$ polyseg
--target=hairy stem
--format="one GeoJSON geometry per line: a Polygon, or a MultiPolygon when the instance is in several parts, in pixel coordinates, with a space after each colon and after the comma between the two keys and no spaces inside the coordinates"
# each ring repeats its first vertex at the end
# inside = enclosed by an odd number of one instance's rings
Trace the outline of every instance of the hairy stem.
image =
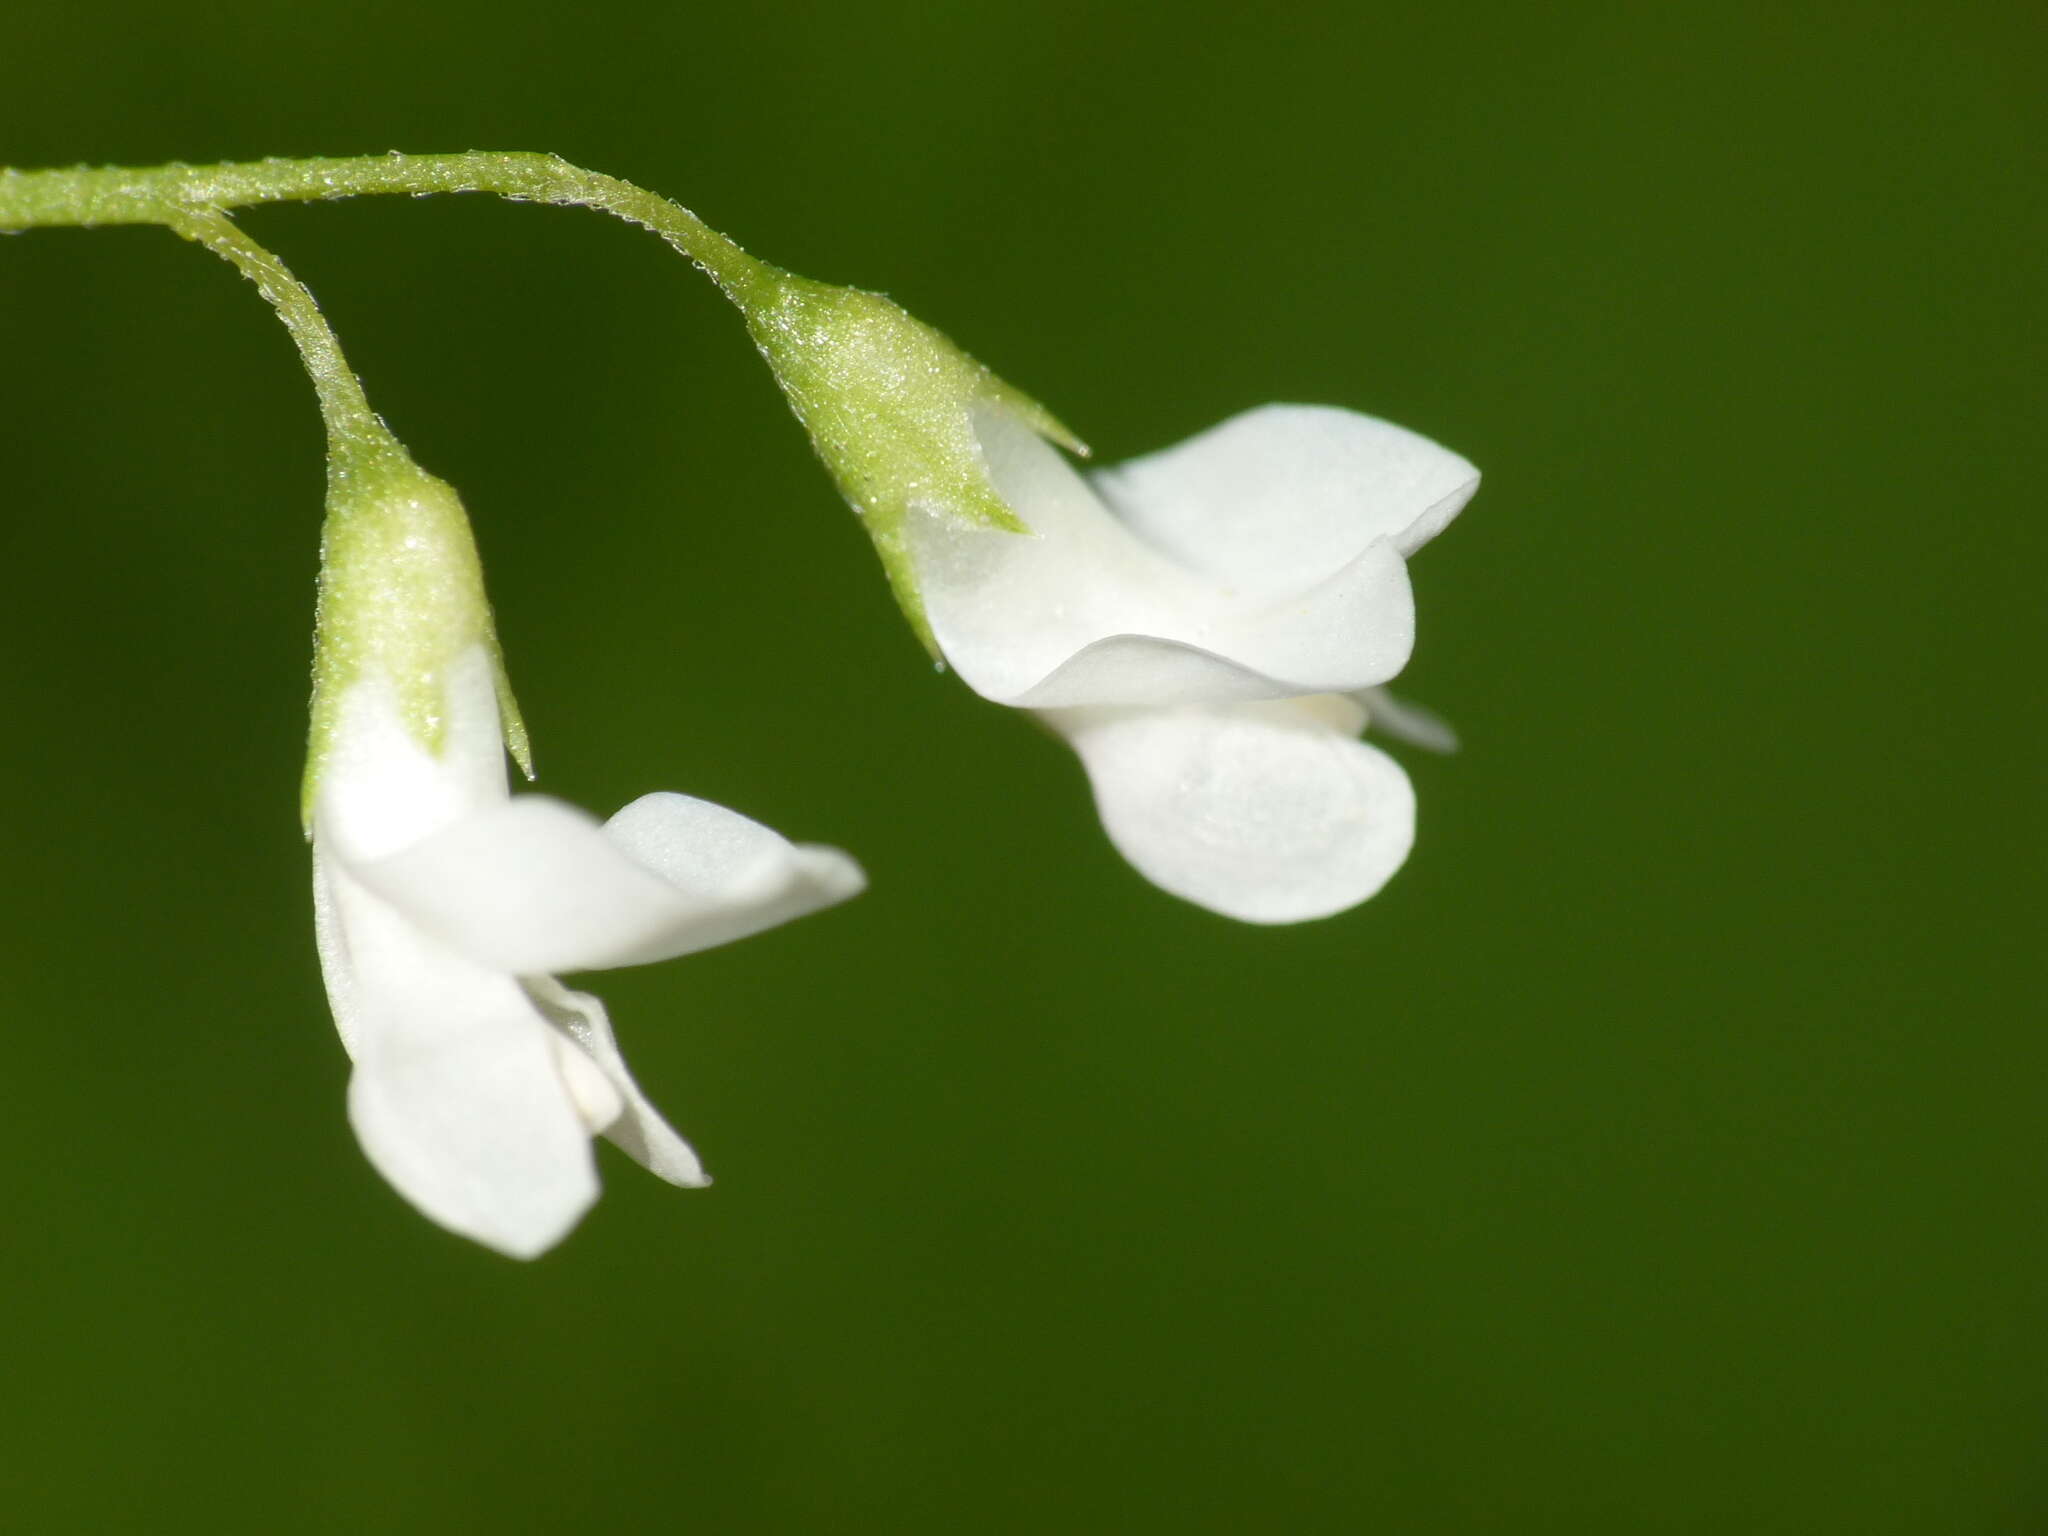
{"type": "Polygon", "coordinates": [[[382,450],[390,441],[388,432],[370,407],[361,385],[311,292],[288,269],[281,260],[252,239],[225,214],[212,207],[174,207],[163,219],[175,232],[202,245],[236,266],[257,288],[287,328],[316,390],[332,453],[338,460],[353,451],[367,453],[382,450]]]}
{"type": "Polygon", "coordinates": [[[523,152],[474,152],[416,155],[395,152],[380,156],[95,169],[0,170],[0,231],[14,232],[38,227],[152,223],[175,226],[179,211],[238,208],[274,202],[324,200],[359,195],[485,192],[516,200],[591,207],[650,230],[700,266],[736,301],[744,301],[773,271],[676,203],[617,178],[583,170],[549,154],[523,152]]]}

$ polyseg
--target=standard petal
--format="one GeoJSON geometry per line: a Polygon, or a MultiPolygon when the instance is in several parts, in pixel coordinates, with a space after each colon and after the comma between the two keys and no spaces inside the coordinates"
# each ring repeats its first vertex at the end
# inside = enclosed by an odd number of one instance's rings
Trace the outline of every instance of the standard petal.
{"type": "Polygon", "coordinates": [[[1152,641],[1186,652],[1200,651],[1229,665],[1198,678],[1179,658],[1171,663],[1175,693],[1218,702],[1246,697],[1242,673],[1261,674],[1265,696],[1352,690],[1384,681],[1404,666],[1413,639],[1413,609],[1404,562],[1389,542],[1367,539],[1293,590],[1270,590],[1182,564],[1149,545],[1118,521],[1054,449],[1005,411],[985,410],[976,414],[977,432],[995,484],[1033,533],[1029,537],[959,525],[933,510],[915,511],[906,527],[932,629],[948,660],[975,691],[999,702],[1030,707],[1163,703],[1146,666],[1087,664],[1054,681],[1092,647],[1152,641]]]}
{"type": "Polygon", "coordinates": [[[579,809],[548,797],[529,794],[488,806],[401,852],[352,871],[363,883],[442,940],[486,966],[525,976],[644,963],[716,946],[850,896],[864,883],[857,866],[838,850],[795,847],[768,829],[725,809],[679,795],[650,795],[628,807],[607,828],[579,809]]]}
{"type": "Polygon", "coordinates": [[[1254,590],[1281,594],[1324,581],[1376,539],[1385,539],[1404,557],[1441,531],[1477,490],[1480,474],[1469,462],[1421,435],[1358,412],[1323,406],[1269,405],[1242,413],[1176,446],[1093,474],[1094,487],[1136,533],[1187,566],[1254,590]]]}
{"type": "Polygon", "coordinates": [[[600,999],[570,990],[551,977],[528,978],[525,985],[530,996],[565,1037],[563,1047],[604,1073],[622,1100],[622,1111],[604,1127],[604,1134],[637,1162],[668,1182],[683,1187],[705,1187],[711,1182],[694,1151],[648,1099],[626,1066],[600,999]]]}
{"type": "Polygon", "coordinates": [[[599,1190],[583,1112],[557,1060],[558,1035],[515,980],[477,965],[425,935],[329,859],[322,867],[332,931],[321,952],[339,1015],[346,1011],[355,1071],[349,1087],[350,1118],[367,1157],[404,1197],[436,1223],[514,1257],[533,1257],[562,1238],[592,1202],[599,1190]]]}
{"type": "Polygon", "coordinates": [[[1050,711],[1045,718],[1073,743],[1087,770],[1105,830],[1118,850],[1153,883],[1200,906],[1246,922],[1277,924],[1324,917],[1344,910],[1374,895],[1403,863],[1413,840],[1414,800],[1408,778],[1391,758],[1354,738],[1364,713],[1351,699],[1326,695],[1285,701],[1165,710],[1050,711]]]}
{"type": "Polygon", "coordinates": [[[405,847],[481,807],[506,798],[507,775],[492,659],[482,645],[470,647],[446,669],[439,751],[432,751],[415,736],[401,709],[398,690],[390,678],[372,673],[351,684],[344,694],[329,753],[321,770],[315,817],[330,848],[352,862],[374,859],[405,847]]]}

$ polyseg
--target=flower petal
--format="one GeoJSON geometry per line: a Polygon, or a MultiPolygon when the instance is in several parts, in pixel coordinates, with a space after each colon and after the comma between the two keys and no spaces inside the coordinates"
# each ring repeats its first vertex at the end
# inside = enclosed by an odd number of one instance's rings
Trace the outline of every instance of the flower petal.
{"type": "Polygon", "coordinates": [[[1349,698],[1325,696],[1196,709],[1055,711],[1045,716],[1076,748],[1088,773],[1105,830],[1119,851],[1153,883],[1200,906],[1251,923],[1286,923],[1328,916],[1363,901],[1379,890],[1404,861],[1413,840],[1414,798],[1405,772],[1387,755],[1353,738],[1364,712],[1349,698]]]}
{"type": "Polygon", "coordinates": [[[1429,751],[1448,754],[1460,751],[1460,741],[1455,727],[1431,710],[1395,695],[1382,686],[1358,692],[1354,697],[1367,712],[1370,727],[1396,739],[1429,751]]]}
{"type": "Polygon", "coordinates": [[[398,854],[354,869],[358,879],[444,941],[483,964],[522,976],[646,963],[727,943],[855,894],[865,883],[857,864],[835,849],[794,846],[767,828],[724,808],[678,794],[644,796],[604,826],[576,807],[542,796],[519,796],[482,809],[398,854]]]}
{"type": "Polygon", "coordinates": [[[1480,474],[1468,461],[1418,434],[1361,413],[1324,406],[1269,405],[1242,413],[1179,445],[1095,473],[1091,478],[1100,495],[1140,535],[1188,567],[1271,594],[1292,591],[1324,580],[1376,539],[1385,538],[1406,557],[1446,526],[1476,491],[1480,474]]]}
{"type": "Polygon", "coordinates": [[[1055,709],[1140,700],[1149,706],[1237,702],[1293,696],[1301,691],[1297,685],[1277,679],[1199,647],[1143,635],[1116,635],[1087,644],[1022,694],[1003,702],[1022,708],[1055,709]]]}
{"type": "MultiPolygon", "coordinates": [[[[345,921],[343,887],[354,888],[316,838],[313,846],[314,915],[316,944],[332,1014],[344,1049],[353,1061],[359,1010],[356,964],[345,921]]],[[[354,901],[363,900],[358,889],[354,901]]]]}
{"type": "Polygon", "coordinates": [[[482,644],[464,650],[445,670],[439,751],[429,750],[406,721],[393,680],[373,672],[350,685],[342,697],[329,751],[321,770],[315,814],[328,846],[352,862],[382,857],[507,796],[507,776],[493,661],[482,644]]]}
{"type": "Polygon", "coordinates": [[[604,827],[607,837],[640,864],[681,890],[730,904],[747,904],[756,924],[748,933],[847,899],[865,890],[865,875],[853,859],[838,849],[814,844],[795,845],[766,826],[717,803],[673,792],[656,792],[641,796],[617,812],[604,827]],[[770,900],[784,903],[771,914],[762,909],[770,900]]]}
{"type": "Polygon", "coordinates": [[[1178,654],[1150,658],[1170,668],[1174,696],[1220,701],[1247,697],[1242,674],[1261,674],[1265,696],[1358,689],[1383,681],[1404,666],[1413,640],[1413,609],[1404,562],[1390,543],[1366,538],[1294,590],[1255,589],[1222,572],[1192,570],[1147,544],[1116,519],[1058,453],[1009,413],[993,408],[976,413],[977,432],[995,485],[1032,530],[1030,537],[959,525],[932,508],[915,511],[906,527],[932,629],[949,662],[976,691],[999,702],[1030,707],[1162,703],[1148,665],[1133,665],[1128,642],[1159,641],[1178,654]],[[1054,681],[1085,652],[1109,642],[1127,643],[1115,667],[1093,661],[1054,681]],[[1187,652],[1202,652],[1229,665],[1200,676],[1187,665],[1187,652]]]}
{"type": "Polygon", "coordinates": [[[529,994],[565,1037],[564,1048],[605,1074],[622,1100],[622,1111],[604,1127],[604,1134],[637,1162],[670,1183],[684,1187],[705,1187],[711,1182],[694,1151],[647,1098],[628,1069],[614,1037],[605,1008],[598,998],[566,988],[551,976],[529,978],[524,985],[529,994]]]}
{"type": "Polygon", "coordinates": [[[405,1198],[438,1224],[514,1257],[533,1257],[564,1236],[599,1192],[587,1126],[571,1088],[557,1059],[559,1037],[514,979],[478,966],[424,934],[330,860],[323,862],[323,964],[356,1066],[349,1088],[350,1119],[368,1158],[405,1198]]]}

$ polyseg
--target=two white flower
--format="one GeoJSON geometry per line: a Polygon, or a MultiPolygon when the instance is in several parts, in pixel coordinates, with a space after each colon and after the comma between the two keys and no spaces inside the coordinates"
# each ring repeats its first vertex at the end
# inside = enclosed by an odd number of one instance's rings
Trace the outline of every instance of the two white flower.
{"type": "MultiPolygon", "coordinates": [[[[1157,885],[1224,915],[1267,924],[1326,916],[1370,897],[1404,861],[1413,838],[1414,794],[1398,764],[1357,737],[1368,722],[1425,745],[1448,746],[1448,731],[1379,688],[1406,664],[1414,629],[1404,558],[1449,523],[1478,485],[1465,460],[1388,423],[1329,408],[1267,406],[1172,449],[1083,479],[1043,437],[1079,447],[1050,416],[883,300],[788,278],[782,298],[748,314],[757,338],[843,489],[866,518],[913,624],[984,697],[1033,712],[1079,751],[1111,841],[1157,885]]],[[[603,825],[561,801],[509,794],[505,751],[525,761],[525,739],[504,680],[468,524],[455,497],[387,438],[334,458],[306,806],[314,850],[319,949],[337,1024],[354,1063],[349,1115],[368,1157],[408,1200],[440,1224],[517,1257],[541,1253],[567,1232],[598,1192],[590,1138],[601,1133],[670,1183],[706,1183],[698,1159],[634,1083],[597,999],[565,989],[553,974],[661,960],[744,936],[858,893],[861,870],[837,849],[795,846],[734,812],[677,794],[644,796],[603,825]]]]}

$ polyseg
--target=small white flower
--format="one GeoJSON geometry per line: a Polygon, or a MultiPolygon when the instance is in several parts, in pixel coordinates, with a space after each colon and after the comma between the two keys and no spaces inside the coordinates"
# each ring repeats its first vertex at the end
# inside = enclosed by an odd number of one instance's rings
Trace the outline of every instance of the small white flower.
{"type": "Polygon", "coordinates": [[[1178,447],[1083,479],[1050,444],[1087,451],[1051,414],[886,299],[766,270],[741,300],[753,334],[827,467],[873,538],[901,607],[921,638],[985,697],[1034,712],[1081,753],[1109,837],[1140,871],[1167,890],[1234,918],[1278,924],[1329,915],[1372,896],[1404,861],[1413,838],[1413,792],[1391,758],[1355,739],[1367,721],[1425,746],[1448,747],[1448,728],[1379,688],[1406,663],[1414,625],[1404,558],[1442,529],[1477,488],[1478,473],[1462,458],[1394,425],[1338,409],[1275,405],[1241,415],[1178,447]]]}
{"type": "Polygon", "coordinates": [[[1081,754],[1108,835],[1128,860],[1157,885],[1208,908],[1250,922],[1283,923],[1330,915],[1372,896],[1402,864],[1413,840],[1414,802],[1407,776],[1390,757],[1356,739],[1369,719],[1422,745],[1449,746],[1447,728],[1378,688],[1407,663],[1415,626],[1405,558],[1442,529],[1477,489],[1479,474],[1465,459],[1390,423],[1331,407],[1269,406],[1244,413],[1178,446],[1083,478],[1027,422],[998,402],[982,400],[971,417],[993,487],[1032,534],[1024,537],[960,520],[940,499],[913,500],[905,537],[930,629],[947,661],[983,697],[1035,712],[1081,754]]]}
{"type": "Polygon", "coordinates": [[[307,813],[314,854],[318,947],[335,1021],[353,1062],[349,1116],[368,1158],[408,1201],[441,1225],[518,1258],[545,1251],[571,1228],[599,1191],[591,1138],[601,1132],[661,1178],[686,1187],[708,1182],[693,1151],[650,1104],[626,1068],[600,1002],[562,987],[552,973],[645,963],[723,944],[854,895],[865,883],[857,864],[836,849],[792,845],[767,828],[711,803],[671,793],[643,796],[605,824],[551,797],[509,794],[506,744],[524,758],[524,736],[503,685],[468,524],[451,489],[416,469],[393,443],[366,467],[344,463],[336,473],[325,545],[307,813]]]}
{"type": "Polygon", "coordinates": [[[651,962],[727,942],[856,894],[864,883],[858,867],[838,850],[793,846],[765,827],[710,803],[675,794],[646,795],[603,824],[560,800],[508,792],[490,656],[478,646],[450,664],[442,751],[428,752],[407,727],[388,679],[363,677],[345,699],[313,809],[318,945],[336,1022],[353,1062],[349,1116],[368,1158],[409,1201],[441,1225],[519,1258],[539,1253],[564,1235],[598,1193],[590,1136],[601,1132],[660,1177],[684,1187],[707,1183],[696,1155],[647,1100],[626,1068],[600,1002],[562,987],[550,973],[651,962]]]}

